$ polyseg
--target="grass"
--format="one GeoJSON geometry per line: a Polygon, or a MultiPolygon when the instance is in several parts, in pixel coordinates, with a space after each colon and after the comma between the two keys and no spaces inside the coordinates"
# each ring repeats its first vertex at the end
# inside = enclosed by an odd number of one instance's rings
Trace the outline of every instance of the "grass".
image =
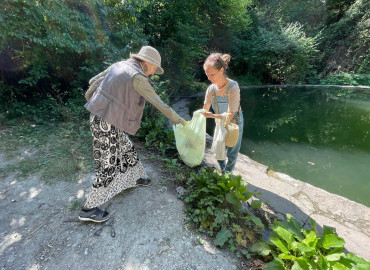
{"type": "Polygon", "coordinates": [[[2,126],[0,133],[0,150],[3,154],[5,159],[9,163],[0,170],[0,177],[6,177],[14,172],[18,178],[23,179],[37,174],[47,183],[53,183],[57,181],[76,181],[84,174],[92,171],[92,140],[88,124],[88,115],[85,120],[79,121],[69,121],[50,124],[48,123],[36,124],[32,121],[20,119],[10,122],[8,125],[2,126]],[[23,154],[27,151],[27,155],[23,154]]]}
{"type": "MultiPolygon", "coordinates": [[[[8,164],[0,169],[0,177],[6,177],[11,174],[15,174],[20,179],[25,179],[33,175],[37,175],[46,183],[52,184],[58,181],[75,181],[81,178],[82,175],[93,171],[92,138],[89,126],[89,115],[87,111],[82,113],[75,113],[74,110],[70,110],[68,116],[64,118],[64,121],[52,121],[47,116],[40,122],[18,118],[13,120],[1,121],[5,124],[0,124],[0,151],[8,164]]],[[[187,170],[179,172],[181,165],[177,159],[177,155],[169,158],[171,151],[166,152],[166,157],[161,156],[157,148],[152,149],[155,154],[150,151],[145,155],[140,157],[144,160],[153,161],[159,161],[160,166],[164,173],[168,175],[173,182],[183,182],[189,173],[187,170]]],[[[132,137],[133,142],[144,139],[139,137],[132,137]]],[[[167,177],[163,184],[167,182],[167,177]]]]}
{"type": "Polygon", "coordinates": [[[77,199],[75,201],[74,199],[68,207],[67,210],[71,212],[75,211],[80,210],[83,205],[83,202],[81,200],[77,199]]]}

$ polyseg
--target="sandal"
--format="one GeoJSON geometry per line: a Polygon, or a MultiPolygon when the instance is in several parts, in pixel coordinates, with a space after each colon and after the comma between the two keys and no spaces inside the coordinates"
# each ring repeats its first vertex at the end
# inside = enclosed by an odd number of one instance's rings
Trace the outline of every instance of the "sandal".
{"type": "Polygon", "coordinates": [[[151,180],[149,179],[139,178],[136,182],[136,186],[150,186],[151,184],[151,180]]]}
{"type": "Polygon", "coordinates": [[[79,220],[84,221],[90,221],[100,223],[107,221],[110,217],[110,216],[109,212],[105,211],[102,210],[96,207],[88,210],[81,209],[80,213],[79,214],[79,220]]]}

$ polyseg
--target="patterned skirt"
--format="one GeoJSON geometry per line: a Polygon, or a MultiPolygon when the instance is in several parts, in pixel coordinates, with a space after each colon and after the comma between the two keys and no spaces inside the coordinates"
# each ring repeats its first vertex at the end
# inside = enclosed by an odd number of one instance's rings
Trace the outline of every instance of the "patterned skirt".
{"type": "Polygon", "coordinates": [[[94,161],[95,179],[93,184],[92,191],[83,207],[90,208],[96,207],[108,201],[114,196],[124,190],[135,186],[138,179],[142,177],[146,176],[145,171],[134,147],[127,134],[114,126],[106,122],[98,116],[90,115],[90,127],[93,137],[93,149],[94,161]]]}

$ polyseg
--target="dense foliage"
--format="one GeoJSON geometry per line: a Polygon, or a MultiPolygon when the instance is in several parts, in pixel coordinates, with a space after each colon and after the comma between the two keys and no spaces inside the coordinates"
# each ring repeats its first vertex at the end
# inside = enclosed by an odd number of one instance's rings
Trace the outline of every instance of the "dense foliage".
{"type": "Polygon", "coordinates": [[[49,95],[62,99],[77,89],[85,87],[89,78],[106,65],[128,55],[132,49],[136,49],[146,42],[146,38],[143,34],[140,26],[135,17],[140,6],[136,0],[134,5],[125,1],[101,1],[97,0],[79,1],[37,1],[5,0],[0,3],[0,20],[1,24],[0,33],[1,38],[0,47],[0,66],[1,74],[0,99],[8,103],[25,100],[44,98],[49,95]]]}
{"type": "Polygon", "coordinates": [[[325,27],[322,32],[323,40],[319,48],[323,53],[323,63],[322,67],[324,76],[345,72],[349,73],[370,74],[370,2],[366,0],[347,0],[345,1],[331,0],[328,9],[328,18],[325,23],[325,27]]]}
{"type": "Polygon", "coordinates": [[[207,81],[201,66],[209,52],[218,51],[232,54],[231,75],[242,84],[285,83],[335,82],[341,84],[349,84],[353,81],[340,74],[345,73],[354,78],[361,78],[361,84],[369,84],[366,74],[370,73],[369,45],[370,13],[369,2],[364,0],[304,0],[270,1],[240,0],[186,1],[177,0],[131,1],[108,0],[63,1],[5,0],[0,2],[0,70],[1,74],[0,95],[3,110],[12,110],[14,102],[24,101],[28,103],[48,97],[53,97],[62,103],[69,97],[83,92],[89,78],[111,63],[127,57],[145,44],[153,45],[161,52],[165,73],[164,78],[171,80],[167,87],[172,93],[183,94],[202,90],[204,86],[198,82],[207,81]]]}
{"type": "MultiPolygon", "coordinates": [[[[202,168],[198,173],[191,173],[186,185],[187,190],[181,197],[186,203],[187,222],[201,232],[205,233],[214,238],[214,245],[221,247],[228,247],[232,252],[236,251],[244,255],[249,258],[251,257],[245,248],[249,247],[263,234],[264,226],[260,218],[254,216],[247,205],[247,201],[256,193],[247,191],[247,184],[242,180],[240,175],[233,178],[232,173],[222,174],[217,171],[213,171],[209,168],[202,168]]],[[[260,208],[262,203],[260,200],[252,200],[251,206],[254,210],[260,208]]]]}
{"type": "Polygon", "coordinates": [[[197,0],[184,1],[178,0],[157,0],[151,2],[146,9],[145,12],[141,12],[141,20],[145,26],[144,31],[149,37],[149,43],[158,48],[162,53],[164,65],[166,72],[165,76],[171,80],[171,88],[175,91],[183,93],[187,93],[197,91],[197,86],[194,82],[205,79],[202,68],[202,64],[205,58],[209,53],[214,51],[233,52],[236,59],[243,57],[243,53],[236,55],[251,29],[249,25],[253,22],[246,8],[251,4],[251,0],[217,0],[213,1],[197,0]]]}

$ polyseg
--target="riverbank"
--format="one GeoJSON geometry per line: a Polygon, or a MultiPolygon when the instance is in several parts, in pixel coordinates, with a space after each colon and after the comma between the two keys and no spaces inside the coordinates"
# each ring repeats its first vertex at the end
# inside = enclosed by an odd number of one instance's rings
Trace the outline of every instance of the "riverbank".
{"type": "MultiPolygon", "coordinates": [[[[370,208],[361,204],[352,201],[338,195],[333,194],[321,189],[293,178],[285,174],[271,171],[265,166],[254,161],[245,155],[239,154],[236,167],[234,174],[240,174],[247,183],[251,191],[260,192],[263,194],[258,196],[261,200],[266,201],[269,207],[276,215],[284,216],[289,213],[302,223],[307,225],[309,217],[315,220],[318,226],[318,230],[321,231],[324,225],[336,228],[338,235],[346,241],[345,247],[348,251],[364,258],[369,261],[370,259],[370,208]]],[[[172,107],[184,118],[189,120],[188,109],[189,99],[179,99],[172,107]]],[[[205,163],[211,166],[217,166],[215,158],[210,152],[208,147],[205,154],[205,163]]]]}

